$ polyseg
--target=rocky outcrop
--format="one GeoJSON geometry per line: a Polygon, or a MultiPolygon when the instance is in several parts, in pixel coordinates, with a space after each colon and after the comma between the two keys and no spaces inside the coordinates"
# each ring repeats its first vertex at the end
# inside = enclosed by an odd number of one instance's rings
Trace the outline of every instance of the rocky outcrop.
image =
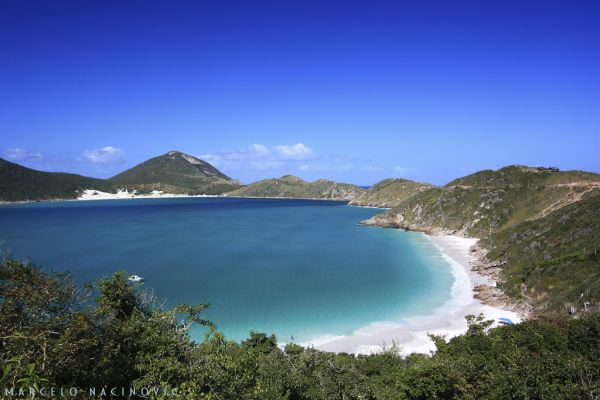
{"type": "Polygon", "coordinates": [[[518,300],[508,296],[496,282],[502,282],[501,272],[507,262],[492,262],[487,257],[488,251],[477,244],[470,249],[474,259],[470,266],[472,271],[482,276],[489,278],[495,284],[478,284],[473,289],[474,293],[474,297],[483,303],[495,307],[502,307],[507,308],[519,313],[525,319],[529,318],[532,314],[535,308],[523,300],[518,300]]]}

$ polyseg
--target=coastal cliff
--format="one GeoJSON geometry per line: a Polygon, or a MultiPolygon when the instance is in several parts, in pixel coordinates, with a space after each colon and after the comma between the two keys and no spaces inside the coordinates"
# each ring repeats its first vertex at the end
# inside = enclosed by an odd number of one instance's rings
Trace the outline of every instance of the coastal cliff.
{"type": "MultiPolygon", "coordinates": [[[[486,170],[453,181],[443,187],[424,190],[404,200],[388,211],[361,223],[365,225],[397,228],[434,234],[452,234],[460,236],[481,238],[479,248],[474,250],[478,259],[473,268],[494,277],[499,283],[498,289],[509,295],[512,300],[539,314],[577,313],[582,309],[597,309],[600,298],[600,259],[598,255],[600,222],[600,175],[579,171],[560,172],[553,168],[536,168],[521,166],[509,166],[496,171],[486,170]]],[[[479,293],[482,298],[493,296],[479,293]]]]}

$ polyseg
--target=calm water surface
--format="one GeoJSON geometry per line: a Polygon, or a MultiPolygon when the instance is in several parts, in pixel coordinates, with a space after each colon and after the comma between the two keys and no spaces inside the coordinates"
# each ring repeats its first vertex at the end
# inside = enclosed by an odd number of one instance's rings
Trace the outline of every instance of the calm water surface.
{"type": "MultiPolygon", "coordinates": [[[[180,198],[41,203],[0,206],[0,241],[18,258],[30,258],[46,270],[70,271],[78,281],[92,281],[121,269],[146,277],[144,286],[150,288],[168,304],[209,302],[212,306],[206,314],[230,338],[238,340],[247,337],[250,330],[274,333],[284,342],[293,338],[300,341],[325,334],[347,334],[368,323],[426,313],[442,305],[450,296],[451,270],[432,243],[421,235],[394,230],[357,226],[358,222],[382,211],[374,209],[350,207],[343,203],[319,201],[216,198],[180,198]]],[[[200,339],[201,331],[195,330],[194,335],[200,339]]]]}

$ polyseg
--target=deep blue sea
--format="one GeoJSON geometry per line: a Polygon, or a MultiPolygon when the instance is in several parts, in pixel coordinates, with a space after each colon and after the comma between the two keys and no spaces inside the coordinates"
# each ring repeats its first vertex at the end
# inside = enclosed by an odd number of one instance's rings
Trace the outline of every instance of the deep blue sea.
{"type": "MultiPolygon", "coordinates": [[[[341,202],[290,200],[216,198],[177,198],[35,203],[0,206],[0,242],[18,259],[28,258],[46,270],[70,271],[79,282],[92,281],[122,269],[146,278],[143,286],[154,291],[168,305],[209,302],[211,306],[205,315],[229,338],[239,340],[247,337],[250,330],[276,334],[281,341],[303,341],[326,334],[348,334],[369,323],[428,313],[448,300],[453,279],[451,269],[433,244],[421,234],[361,226],[356,224],[383,210],[352,207],[341,202]]],[[[196,339],[201,339],[200,329],[192,332],[196,339]]]]}

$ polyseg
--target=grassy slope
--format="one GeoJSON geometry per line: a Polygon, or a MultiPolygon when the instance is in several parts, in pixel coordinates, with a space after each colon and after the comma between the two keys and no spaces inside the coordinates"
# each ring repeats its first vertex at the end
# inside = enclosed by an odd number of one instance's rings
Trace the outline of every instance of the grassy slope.
{"type": "Polygon", "coordinates": [[[272,197],[295,198],[343,199],[349,200],[363,193],[365,190],[355,185],[334,182],[322,179],[312,182],[306,182],[296,177],[288,175],[277,179],[265,179],[228,193],[229,196],[252,197],[272,197]]]}
{"type": "Polygon", "coordinates": [[[441,188],[424,191],[408,199],[392,209],[388,214],[388,218],[393,218],[401,226],[413,229],[437,227],[449,231],[458,231],[470,236],[483,237],[497,231],[538,217],[578,199],[583,192],[600,184],[600,175],[576,171],[555,173],[545,170],[516,166],[512,166],[495,171],[485,170],[453,181],[441,188]]]}
{"type": "Polygon", "coordinates": [[[371,206],[380,207],[392,207],[425,190],[433,188],[433,185],[421,183],[403,179],[386,179],[379,182],[369,189],[364,193],[350,202],[351,205],[371,206]]]}
{"type": "Polygon", "coordinates": [[[600,266],[596,252],[600,227],[600,175],[578,171],[553,172],[546,169],[512,166],[495,171],[485,170],[453,181],[443,187],[426,190],[407,199],[387,213],[377,216],[368,222],[416,230],[454,232],[483,239],[480,244],[489,251],[487,257],[492,263],[503,265],[504,290],[512,297],[526,299],[541,314],[564,313],[566,302],[581,308],[584,301],[590,301],[592,307],[600,301],[600,266]]]}
{"type": "Polygon", "coordinates": [[[37,171],[23,166],[0,159],[0,201],[20,201],[66,199],[76,198],[82,189],[95,189],[108,191],[112,190],[109,184],[104,180],[86,177],[74,174],[37,171]]]}
{"type": "Polygon", "coordinates": [[[589,193],[579,202],[565,206],[541,218],[525,222],[497,232],[482,240],[482,245],[489,250],[488,259],[497,262],[505,261],[506,265],[502,272],[504,280],[503,286],[506,292],[516,297],[528,297],[544,312],[561,312],[567,303],[581,309],[584,302],[590,301],[592,307],[597,307],[592,303],[600,299],[600,188],[589,193]]]}

